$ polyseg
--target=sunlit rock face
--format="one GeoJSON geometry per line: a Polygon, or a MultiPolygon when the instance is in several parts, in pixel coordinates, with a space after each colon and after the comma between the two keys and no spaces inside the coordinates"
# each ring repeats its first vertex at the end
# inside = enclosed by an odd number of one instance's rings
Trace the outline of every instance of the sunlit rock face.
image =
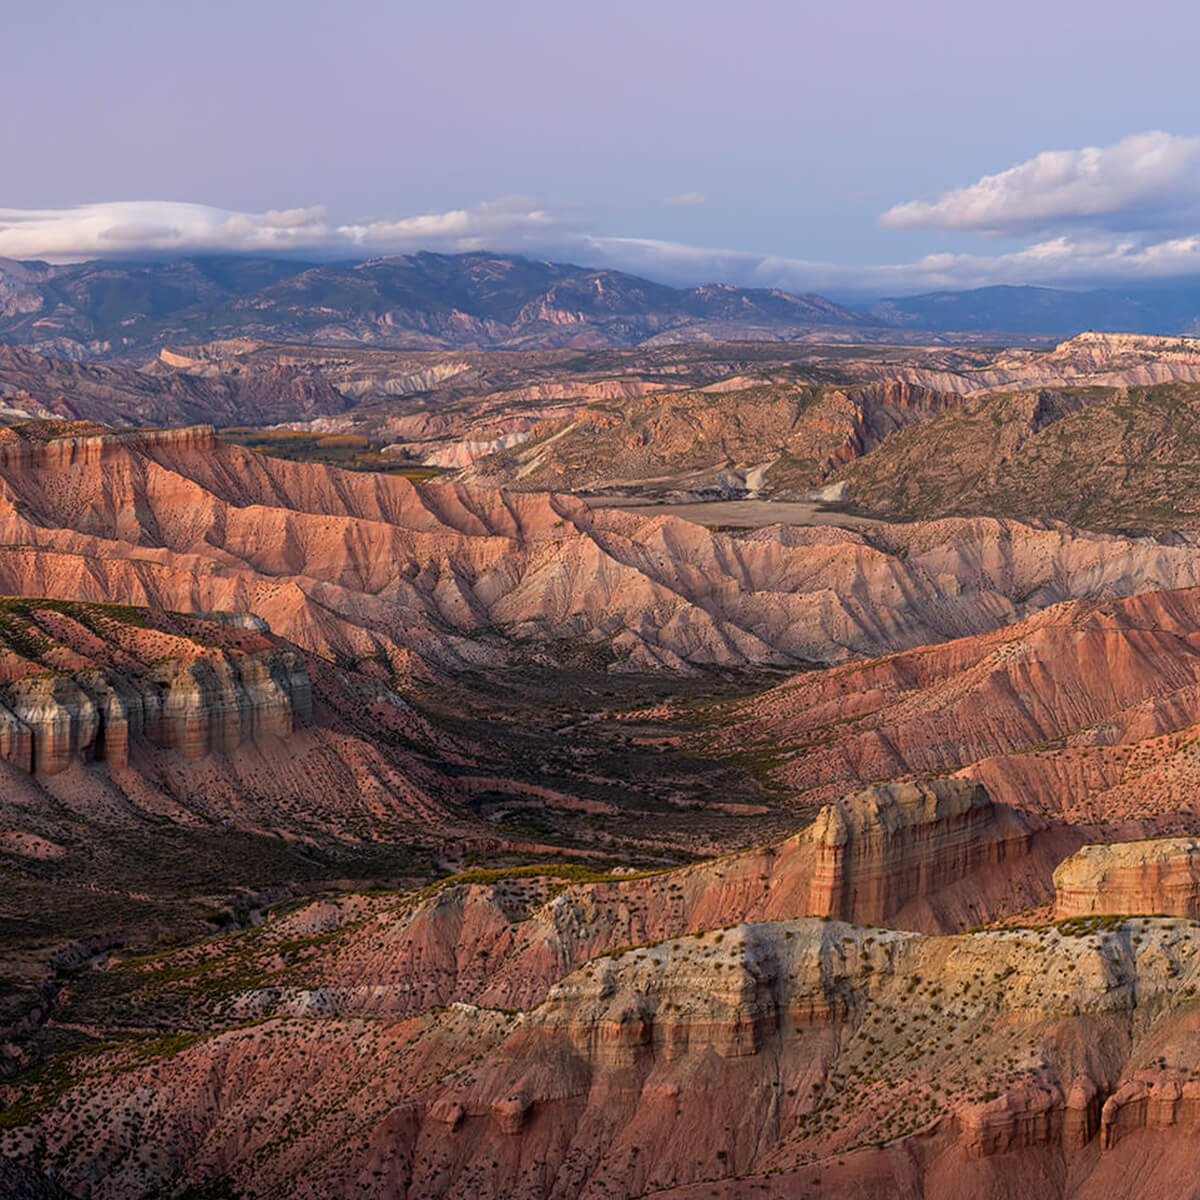
{"type": "Polygon", "coordinates": [[[1200,840],[1193,838],[1166,838],[1135,842],[1084,846],[1060,865],[1054,873],[1055,913],[1059,918],[1082,917],[1100,914],[1165,914],[1195,919],[1200,917],[1200,840]]]}

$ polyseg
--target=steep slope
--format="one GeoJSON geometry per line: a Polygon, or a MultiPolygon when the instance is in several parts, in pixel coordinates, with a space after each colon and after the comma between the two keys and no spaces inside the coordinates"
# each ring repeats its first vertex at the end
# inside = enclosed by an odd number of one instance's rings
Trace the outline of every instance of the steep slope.
{"type": "Polygon", "coordinates": [[[530,847],[527,837],[511,841],[464,810],[467,793],[447,775],[479,749],[434,729],[386,684],[332,665],[274,637],[252,618],[209,617],[48,599],[0,598],[0,870],[5,882],[0,924],[0,1077],[21,1059],[18,1043],[37,1031],[52,1006],[58,977],[109,946],[150,947],[203,936],[217,926],[244,919],[267,899],[311,891],[336,880],[425,878],[439,853],[459,839],[462,852],[530,847]]]}
{"type": "Polygon", "coordinates": [[[710,714],[723,727],[712,745],[734,743],[769,767],[778,783],[815,802],[867,781],[961,771],[984,782],[995,799],[1016,807],[1095,826],[1124,822],[1165,822],[1165,831],[1196,828],[1194,743],[1200,685],[1200,591],[1188,589],[1107,602],[1081,601],[1057,606],[992,633],[798,677],[752,699],[710,714]]]}
{"type": "Polygon", "coordinates": [[[615,669],[833,662],[995,628],[1061,599],[1200,584],[1200,552],[1194,548],[981,521],[850,530],[777,526],[734,537],[673,518],[593,509],[572,497],[427,483],[268,458],[216,441],[209,429],[105,435],[37,425],[6,432],[0,446],[0,592],[141,604],[188,612],[243,611],[264,617],[276,633],[308,649],[337,659],[387,662],[387,670],[408,673],[410,649],[434,662],[458,666],[594,650],[615,669]]]}
{"type": "MultiPolygon", "coordinates": [[[[74,887],[98,873],[77,856],[97,830],[120,831],[117,843],[132,844],[126,833],[152,838],[152,828],[173,825],[184,830],[224,829],[331,844],[407,837],[429,845],[472,827],[449,810],[457,793],[420,752],[422,745],[453,759],[454,744],[428,727],[398,695],[371,679],[338,670],[263,631],[262,622],[50,600],[0,599],[0,770],[5,784],[0,806],[0,853],[10,865],[31,869],[38,860],[74,887]]],[[[90,854],[106,859],[112,849],[99,834],[90,854]]]]}
{"type": "Polygon", "coordinates": [[[1200,480],[1200,446],[1193,435],[1200,406],[1200,385],[1177,383],[1109,390],[1045,390],[981,397],[964,405],[962,410],[902,431],[841,473],[843,497],[854,505],[881,515],[907,518],[983,512],[1025,519],[1061,519],[1090,529],[1157,530],[1194,525],[1200,516],[1195,498],[1200,480]]]}

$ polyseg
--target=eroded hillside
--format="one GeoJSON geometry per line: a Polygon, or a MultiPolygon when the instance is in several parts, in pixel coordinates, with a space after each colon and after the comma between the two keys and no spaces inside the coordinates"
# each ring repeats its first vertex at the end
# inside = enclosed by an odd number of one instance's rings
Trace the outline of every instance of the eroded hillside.
{"type": "Polygon", "coordinates": [[[0,431],[0,926],[0,1179],[33,1195],[125,1197],[542,1197],[814,1195],[1108,1197],[1130,1177],[1145,1196],[1178,1196],[1200,1110],[1197,1014],[1200,547],[1187,527],[1186,429],[1195,347],[1093,336],[1050,351],[710,347],[505,356],[279,347],[245,340],[167,352],[150,371],[18,363],[63,400],[16,409],[54,414],[0,431]],[[209,424],[116,430],[77,415],[136,421],[140,395],[169,421],[181,397],[296,414],[286,431],[252,427],[222,438],[209,424]],[[934,520],[881,520],[771,498],[844,483],[849,502],[873,479],[877,518],[901,495],[934,520]],[[760,498],[750,527],[652,503],[677,493],[760,498]],[[1124,531],[1161,485],[1159,536],[1090,531],[1055,516],[1124,531]],[[1088,455],[1097,447],[1136,451],[1117,490],[1088,455]]]}

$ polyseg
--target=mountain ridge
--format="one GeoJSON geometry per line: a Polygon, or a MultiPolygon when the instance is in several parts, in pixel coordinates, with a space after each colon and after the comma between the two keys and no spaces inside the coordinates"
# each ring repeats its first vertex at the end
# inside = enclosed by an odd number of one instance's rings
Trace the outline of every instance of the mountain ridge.
{"type": "Polygon", "coordinates": [[[169,343],[248,335],[286,341],[422,349],[576,346],[582,348],[631,346],[664,340],[794,340],[823,330],[835,338],[848,332],[879,337],[882,332],[875,318],[813,294],[795,295],[772,288],[745,289],[715,282],[683,290],[623,272],[483,252],[457,255],[420,252],[353,263],[309,264],[266,259],[190,258],[138,265],[97,261],[59,266],[0,261],[0,339],[60,357],[146,359],[169,343]]]}

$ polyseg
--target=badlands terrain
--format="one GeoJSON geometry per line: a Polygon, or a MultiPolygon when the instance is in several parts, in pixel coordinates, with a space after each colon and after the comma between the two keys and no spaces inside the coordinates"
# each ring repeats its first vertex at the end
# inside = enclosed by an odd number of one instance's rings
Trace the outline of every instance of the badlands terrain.
{"type": "Polygon", "coordinates": [[[9,269],[6,318],[23,331],[0,362],[0,1195],[106,1200],[277,1198],[961,1197],[1193,1196],[1200,1081],[1200,461],[1191,432],[1200,409],[1200,341],[1093,332],[1051,347],[889,343],[814,298],[646,295],[637,329],[609,310],[603,340],[541,338],[559,310],[517,308],[482,341],[467,304],[510,305],[534,284],[583,313],[579,278],[536,263],[518,281],[483,257],[455,293],[444,261],[379,268],[370,287],[436,288],[447,317],[418,339],[313,323],[335,270],[146,268],[147,314],[119,355],[78,315],[102,271],[9,269]],[[207,325],[202,339],[156,289],[171,284],[229,314],[251,293],[277,326],[207,325]],[[732,303],[762,320],[806,322],[804,339],[727,340],[732,303]],[[863,345],[815,334],[854,326],[863,345]],[[666,324],[688,304],[698,325],[666,324]]]}

